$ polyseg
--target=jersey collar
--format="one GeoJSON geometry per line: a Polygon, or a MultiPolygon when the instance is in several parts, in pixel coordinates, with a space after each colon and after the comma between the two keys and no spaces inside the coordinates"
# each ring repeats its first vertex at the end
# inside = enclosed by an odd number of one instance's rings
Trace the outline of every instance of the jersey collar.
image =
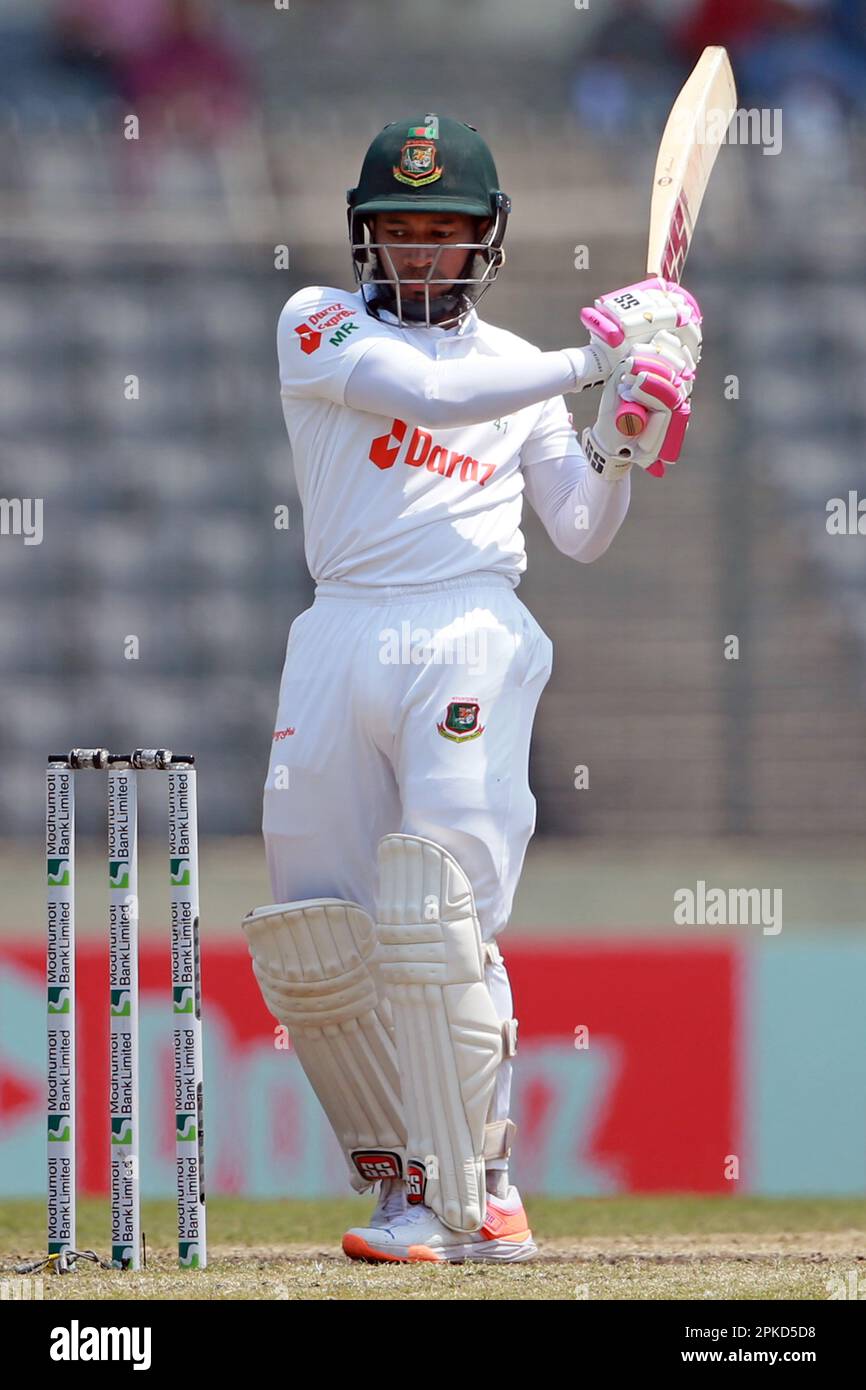
{"type": "MultiPolygon", "coordinates": [[[[467,313],[456,327],[448,328],[441,328],[436,325],[427,326],[423,325],[417,325],[417,329],[435,337],[459,337],[470,336],[477,331],[479,319],[474,305],[467,313]]],[[[400,325],[396,315],[385,309],[379,309],[377,317],[391,325],[399,327],[408,327],[414,331],[416,326],[406,325],[400,325]]],[[[365,292],[371,287],[364,285],[360,292],[366,302],[369,296],[365,292]]]]}

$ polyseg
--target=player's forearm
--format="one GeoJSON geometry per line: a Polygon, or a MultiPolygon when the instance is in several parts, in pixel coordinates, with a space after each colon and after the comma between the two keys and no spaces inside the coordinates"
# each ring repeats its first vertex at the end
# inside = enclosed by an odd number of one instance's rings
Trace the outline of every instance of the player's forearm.
{"type": "Polygon", "coordinates": [[[425,427],[439,429],[480,424],[542,402],[566,392],[580,390],[603,379],[599,376],[600,362],[591,350],[574,349],[527,355],[514,360],[477,357],[438,362],[393,343],[376,343],[360,360],[347,381],[344,401],[349,408],[374,414],[404,418],[425,427]]]}
{"type": "Polygon", "coordinates": [[[525,473],[527,494],[557,550],[581,563],[590,563],[605,553],[620,528],[627,513],[630,499],[630,481],[628,476],[613,484],[597,477],[581,455],[535,465],[525,473]]]}

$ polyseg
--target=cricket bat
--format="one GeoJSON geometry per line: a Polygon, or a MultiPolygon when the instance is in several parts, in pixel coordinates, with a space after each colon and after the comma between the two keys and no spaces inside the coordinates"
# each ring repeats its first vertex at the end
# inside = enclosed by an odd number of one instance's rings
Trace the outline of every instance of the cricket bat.
{"type": "MultiPolygon", "coordinates": [[[[726,48],[711,45],[705,49],[673,105],[660,142],[652,190],[646,275],[657,276],[679,283],[708,181],[737,102],[735,83],[726,48]]],[[[642,432],[649,414],[641,404],[624,401],[616,416],[617,427],[623,435],[636,436],[642,432]]]]}

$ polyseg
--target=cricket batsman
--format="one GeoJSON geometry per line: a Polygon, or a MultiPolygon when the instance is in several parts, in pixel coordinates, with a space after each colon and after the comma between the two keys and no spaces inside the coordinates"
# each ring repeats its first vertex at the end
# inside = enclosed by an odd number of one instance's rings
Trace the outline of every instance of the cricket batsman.
{"type": "Polygon", "coordinates": [[[529,1222],[508,1170],[515,1128],[508,1111],[517,1033],[508,974],[499,946],[536,818],[527,765],[535,710],[551,671],[552,644],[515,592],[527,564],[520,517],[527,499],[559,551],[585,564],[603,555],[626,518],[632,465],[659,473],[679,455],[701,339],[699,306],[676,284],[653,278],[603,296],[581,314],[590,338],[584,346],[546,352],[480,318],[476,307],[503,267],[510,205],[487,145],[472,125],[430,113],[388,124],[371,143],[348,201],[349,238],[357,288],[308,287],[289,298],[277,327],[281,395],[304,517],[306,558],[316,585],[314,602],[290,627],[264,799],[263,828],[274,902],[243,919],[255,973],[270,1012],[284,1025],[344,1153],[353,1188],[378,1193],[370,1220],[342,1237],[347,1257],[371,1261],[524,1261],[537,1253],[529,1222]],[[578,442],[563,395],[600,388],[597,419],[578,442]],[[630,439],[616,425],[625,398],[649,411],[643,431],[630,439]]]}

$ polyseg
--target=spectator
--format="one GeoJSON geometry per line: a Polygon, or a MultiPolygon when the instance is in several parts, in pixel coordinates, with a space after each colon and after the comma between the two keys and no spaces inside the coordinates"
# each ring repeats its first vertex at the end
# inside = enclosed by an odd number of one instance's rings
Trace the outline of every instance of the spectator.
{"type": "Polygon", "coordinates": [[[612,15],[597,25],[587,46],[581,50],[578,68],[571,87],[571,103],[581,126],[603,135],[617,136],[627,129],[652,131],[675,90],[675,78],[671,62],[672,45],[668,27],[646,5],[644,0],[623,0],[612,15]],[[666,75],[670,78],[668,89],[658,80],[666,75]],[[654,81],[647,83],[645,79],[650,72],[654,81]]]}
{"type": "Polygon", "coordinates": [[[731,49],[741,97],[745,103],[788,107],[802,128],[808,127],[812,105],[817,113],[834,107],[840,117],[866,109],[866,43],[862,32],[863,0],[704,0],[679,31],[680,43],[692,59],[706,43],[724,43],[731,49]]]}
{"type": "Polygon", "coordinates": [[[118,91],[142,119],[144,131],[169,127],[178,135],[208,140],[226,132],[247,114],[249,107],[249,82],[244,68],[202,0],[75,0],[70,10],[63,10],[63,28],[68,48],[77,43],[80,51],[110,66],[118,91]]]}
{"type": "Polygon", "coordinates": [[[123,65],[122,79],[125,90],[135,109],[142,115],[158,113],[161,119],[169,119],[179,132],[198,137],[218,136],[237,124],[249,111],[249,93],[247,79],[239,60],[206,17],[200,0],[167,0],[165,23],[152,44],[129,56],[123,65]]]}

